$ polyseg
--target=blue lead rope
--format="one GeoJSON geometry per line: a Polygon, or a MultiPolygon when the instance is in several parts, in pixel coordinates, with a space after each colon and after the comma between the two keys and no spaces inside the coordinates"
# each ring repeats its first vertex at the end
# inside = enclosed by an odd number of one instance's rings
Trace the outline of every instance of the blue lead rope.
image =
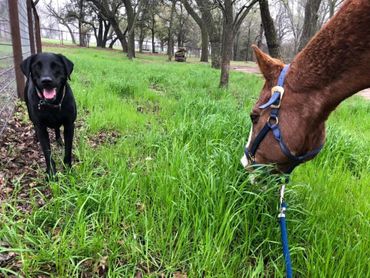
{"type": "Polygon", "coordinates": [[[285,185],[282,185],[280,192],[280,212],[278,216],[280,225],[281,235],[282,245],[286,268],[286,277],[288,278],[292,278],[293,274],[292,273],[292,268],[289,249],[288,242],[288,236],[287,231],[285,214],[287,207],[285,202],[284,201],[284,197],[285,185]]]}

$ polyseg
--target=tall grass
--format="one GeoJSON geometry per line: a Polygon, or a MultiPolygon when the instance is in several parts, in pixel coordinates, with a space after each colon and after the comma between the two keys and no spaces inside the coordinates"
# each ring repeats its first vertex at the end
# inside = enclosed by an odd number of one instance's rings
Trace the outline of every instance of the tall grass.
{"type": "MultiPolygon", "coordinates": [[[[245,277],[284,276],[284,270],[277,219],[278,187],[272,180],[260,185],[249,185],[247,175],[238,164],[249,127],[248,113],[259,92],[262,82],[258,77],[236,73],[231,74],[231,87],[227,90],[217,89],[219,72],[206,65],[170,63],[160,57],[141,56],[131,63],[121,53],[87,49],[54,48],[49,51],[62,52],[75,62],[72,84],[79,108],[79,117],[86,123],[77,131],[75,154],[79,160],[70,173],[60,174],[58,182],[49,183],[53,194],[40,209],[35,201],[32,215],[24,215],[15,209],[16,200],[3,204],[0,217],[0,239],[9,243],[21,262],[21,274],[30,277],[45,275],[64,277],[88,275],[95,276],[106,274],[110,277],[134,277],[139,270],[147,277],[170,276],[177,271],[192,277],[245,277]],[[95,135],[117,131],[121,136],[113,143],[106,142],[95,148],[88,143],[95,135]]],[[[370,277],[369,255],[370,205],[369,118],[370,104],[355,97],[339,108],[330,119],[326,146],[318,157],[295,171],[287,191],[289,236],[294,270],[301,277],[370,277]]],[[[11,274],[10,268],[0,268],[4,275],[11,274]]]]}

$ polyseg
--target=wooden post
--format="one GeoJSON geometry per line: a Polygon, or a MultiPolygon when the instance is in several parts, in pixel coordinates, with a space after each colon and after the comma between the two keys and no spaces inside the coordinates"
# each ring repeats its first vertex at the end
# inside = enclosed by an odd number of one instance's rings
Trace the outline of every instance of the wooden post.
{"type": "Polygon", "coordinates": [[[24,99],[25,79],[21,70],[20,65],[23,59],[22,54],[22,49],[20,31],[19,25],[18,8],[18,0],[8,0],[8,4],[10,21],[12,38],[13,51],[14,61],[14,66],[16,78],[17,88],[17,94],[19,98],[24,99]]]}
{"type": "Polygon", "coordinates": [[[31,0],[26,0],[27,2],[27,9],[28,25],[30,42],[30,46],[31,54],[35,54],[35,45],[34,32],[34,28],[32,14],[32,9],[31,0]]]}

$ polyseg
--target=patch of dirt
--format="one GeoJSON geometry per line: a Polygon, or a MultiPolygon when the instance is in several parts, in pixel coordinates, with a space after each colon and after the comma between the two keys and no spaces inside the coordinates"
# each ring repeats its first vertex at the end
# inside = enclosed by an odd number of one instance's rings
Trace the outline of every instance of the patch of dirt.
{"type": "Polygon", "coordinates": [[[370,89],[365,89],[367,90],[364,90],[358,93],[358,95],[363,97],[368,100],[370,100],[370,89]]]}
{"type": "Polygon", "coordinates": [[[117,144],[118,141],[122,136],[120,132],[115,130],[104,130],[100,131],[96,134],[92,136],[88,137],[88,140],[89,144],[92,148],[96,148],[104,144],[113,145],[117,144]]]}
{"type": "MultiPolygon", "coordinates": [[[[13,264],[16,259],[17,255],[16,253],[10,251],[8,252],[1,252],[0,255],[0,268],[4,267],[8,265],[13,264]]],[[[0,249],[1,249],[5,250],[10,248],[10,245],[6,242],[0,241],[0,249]]]]}
{"type": "Polygon", "coordinates": [[[141,104],[137,103],[137,112],[145,114],[153,113],[154,114],[158,114],[160,111],[160,106],[158,104],[150,103],[152,102],[147,102],[143,104],[141,104]]]}
{"type": "Polygon", "coordinates": [[[50,192],[49,187],[45,186],[45,182],[39,179],[40,175],[40,166],[44,164],[44,159],[38,144],[35,140],[35,134],[33,126],[29,120],[25,120],[26,110],[25,105],[17,104],[13,118],[8,123],[0,139],[0,204],[10,198],[17,201],[17,209],[25,213],[29,213],[31,209],[32,196],[36,197],[37,205],[42,206],[45,202],[44,198],[50,197],[50,192]]]}
{"type": "MultiPolygon", "coordinates": [[[[18,204],[16,208],[25,213],[29,213],[31,209],[32,196],[36,198],[38,205],[42,206],[45,202],[45,199],[49,198],[51,193],[48,184],[44,179],[45,175],[45,161],[40,146],[36,139],[34,128],[28,117],[25,105],[22,103],[17,103],[13,117],[9,121],[0,137],[0,204],[8,200],[17,200],[18,204]]],[[[112,145],[116,144],[121,135],[118,131],[111,130],[107,131],[101,131],[97,134],[87,139],[92,148],[95,148],[102,144],[108,144],[112,145]]],[[[54,132],[51,129],[49,133],[54,156],[65,151],[56,145],[54,132]]],[[[76,122],[76,129],[83,129],[86,127],[81,119],[76,122]]],[[[74,162],[78,163],[78,158],[74,155],[74,162]]]]}
{"type": "Polygon", "coordinates": [[[261,73],[258,67],[256,66],[232,66],[232,70],[240,72],[248,73],[253,74],[261,74],[261,73]]]}

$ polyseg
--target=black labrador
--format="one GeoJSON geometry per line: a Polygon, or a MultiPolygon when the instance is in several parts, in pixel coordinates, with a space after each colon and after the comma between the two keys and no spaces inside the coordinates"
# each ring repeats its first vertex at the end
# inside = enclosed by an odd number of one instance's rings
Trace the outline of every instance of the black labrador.
{"type": "Polygon", "coordinates": [[[21,63],[21,70],[27,78],[24,96],[30,118],[35,128],[37,138],[40,143],[46,161],[47,173],[49,177],[54,176],[56,172],[55,163],[51,156],[51,152],[49,136],[47,128],[51,128],[55,130],[56,139],[59,144],[63,144],[60,134],[60,127],[64,125],[64,138],[65,148],[64,165],[71,167],[72,163],[72,145],[74,133],[74,124],[77,114],[76,104],[70,87],[67,81],[72,73],[74,64],[64,56],[60,54],[48,53],[41,53],[30,56],[21,63]]]}

